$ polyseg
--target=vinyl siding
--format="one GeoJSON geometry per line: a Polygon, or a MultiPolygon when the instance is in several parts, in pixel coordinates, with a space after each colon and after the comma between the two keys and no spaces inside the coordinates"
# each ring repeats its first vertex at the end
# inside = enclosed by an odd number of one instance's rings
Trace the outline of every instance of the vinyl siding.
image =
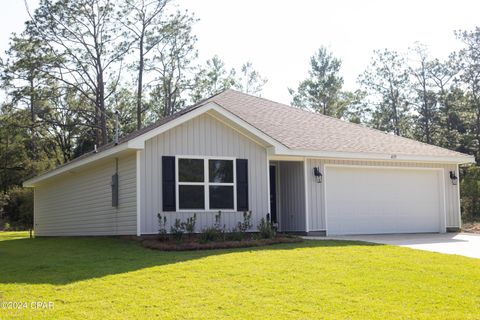
{"type": "MultiPolygon", "coordinates": [[[[252,213],[253,230],[256,230],[256,226],[262,217],[266,216],[268,209],[267,164],[267,154],[265,148],[209,115],[204,114],[146,141],[145,148],[140,154],[141,170],[141,234],[153,234],[158,232],[158,224],[157,213],[167,216],[167,231],[177,218],[184,221],[195,212],[162,212],[162,179],[161,164],[162,156],[178,156],[182,155],[199,156],[218,156],[248,159],[249,195],[249,206],[252,213]]],[[[196,232],[213,225],[217,211],[197,212],[196,232]]],[[[232,228],[243,219],[243,212],[222,212],[222,223],[228,228],[232,228]]]]}
{"type": "Polygon", "coordinates": [[[278,163],[280,184],[280,195],[276,195],[280,197],[280,225],[281,231],[306,231],[305,224],[305,194],[304,171],[304,162],[286,162],[282,161],[278,163]]]}
{"type": "Polygon", "coordinates": [[[325,174],[324,165],[328,164],[374,166],[403,167],[434,168],[439,168],[443,169],[444,175],[445,197],[446,219],[446,227],[459,227],[461,223],[460,218],[460,208],[458,200],[459,185],[452,185],[449,175],[449,171],[457,170],[457,166],[453,164],[443,164],[423,163],[405,162],[383,161],[359,161],[335,160],[313,159],[308,159],[308,169],[310,173],[307,175],[309,215],[309,231],[322,231],[326,229],[325,222],[325,189],[324,191],[325,184],[328,184],[328,172],[324,179],[324,183],[317,183],[313,175],[313,167],[320,167],[321,172],[325,174]]]}
{"type": "Polygon", "coordinates": [[[135,154],[118,158],[119,190],[119,204],[117,208],[111,206],[111,177],[115,172],[115,159],[100,161],[94,166],[78,172],[68,173],[35,188],[35,202],[34,213],[35,232],[37,236],[104,235],[125,235],[136,234],[136,161],[135,154]]]}

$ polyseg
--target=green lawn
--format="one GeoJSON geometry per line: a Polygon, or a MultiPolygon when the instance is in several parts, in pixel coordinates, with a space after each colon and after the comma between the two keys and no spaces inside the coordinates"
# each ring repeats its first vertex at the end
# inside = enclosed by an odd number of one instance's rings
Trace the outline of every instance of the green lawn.
{"type": "Polygon", "coordinates": [[[17,310],[0,309],[0,319],[32,319],[36,318],[53,319],[183,319],[188,318],[211,319],[229,318],[234,319],[420,319],[480,319],[480,260],[389,246],[337,241],[311,241],[299,244],[277,245],[263,248],[170,253],[148,250],[131,241],[111,238],[46,238],[28,239],[26,233],[0,233],[0,301],[30,302],[35,301],[54,302],[54,309],[41,310],[29,308],[17,310]]]}

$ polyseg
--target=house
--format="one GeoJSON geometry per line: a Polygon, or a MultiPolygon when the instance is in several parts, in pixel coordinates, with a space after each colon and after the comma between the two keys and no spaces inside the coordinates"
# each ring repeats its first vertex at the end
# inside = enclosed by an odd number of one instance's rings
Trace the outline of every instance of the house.
{"type": "Polygon", "coordinates": [[[254,226],[269,213],[280,231],[308,234],[354,234],[444,232],[458,230],[461,225],[458,177],[458,165],[475,162],[471,156],[386,133],[231,90],[227,90],[121,139],[118,144],[110,144],[44,174],[26,181],[23,186],[34,188],[34,222],[36,236],[88,235],[145,235],[158,233],[157,213],[167,216],[167,229],[178,218],[183,220],[197,213],[197,231],[213,225],[217,211],[222,211],[222,224],[231,229],[242,219],[244,211],[251,210],[254,226]]]}

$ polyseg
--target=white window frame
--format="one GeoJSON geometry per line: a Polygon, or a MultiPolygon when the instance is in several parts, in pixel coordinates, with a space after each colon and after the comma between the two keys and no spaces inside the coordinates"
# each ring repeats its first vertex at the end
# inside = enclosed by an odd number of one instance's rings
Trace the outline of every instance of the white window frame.
{"type": "Polygon", "coordinates": [[[175,156],[175,171],[176,193],[176,212],[215,212],[219,211],[226,212],[237,212],[237,191],[236,184],[237,180],[236,173],[236,157],[210,156],[193,156],[183,155],[181,156],[175,156]],[[180,209],[179,204],[179,185],[193,185],[204,186],[204,199],[205,209],[180,209]],[[204,182],[179,182],[179,159],[202,159],[204,162],[204,182]],[[227,183],[209,182],[209,160],[231,160],[233,164],[233,183],[227,183]],[[210,193],[209,186],[233,186],[233,208],[217,209],[210,209],[210,193]]]}

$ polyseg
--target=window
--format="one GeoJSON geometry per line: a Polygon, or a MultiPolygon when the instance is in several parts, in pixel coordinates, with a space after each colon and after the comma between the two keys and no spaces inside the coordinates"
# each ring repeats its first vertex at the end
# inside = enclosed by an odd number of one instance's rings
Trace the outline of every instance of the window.
{"type": "Polygon", "coordinates": [[[233,164],[233,160],[221,160],[212,159],[208,160],[209,168],[209,199],[210,209],[217,209],[234,208],[234,190],[233,164]]]}
{"type": "Polygon", "coordinates": [[[234,159],[200,158],[177,158],[177,191],[178,197],[177,210],[235,210],[235,163],[234,159]]]}

